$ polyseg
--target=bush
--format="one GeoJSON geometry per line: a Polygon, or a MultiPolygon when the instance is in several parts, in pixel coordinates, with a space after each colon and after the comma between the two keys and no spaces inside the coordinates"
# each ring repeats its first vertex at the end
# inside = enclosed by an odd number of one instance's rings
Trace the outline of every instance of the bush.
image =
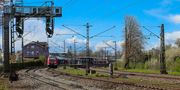
{"type": "Polygon", "coordinates": [[[39,58],[39,60],[45,64],[46,64],[46,57],[44,55],[40,55],[39,58]]]}
{"type": "Polygon", "coordinates": [[[180,58],[180,48],[173,48],[166,50],[166,61],[174,61],[175,57],[179,56],[180,58]]]}
{"type": "Polygon", "coordinates": [[[175,61],[168,61],[167,63],[167,67],[169,71],[174,72],[180,72],[180,59],[176,59],[175,61]]]}
{"type": "Polygon", "coordinates": [[[29,67],[38,66],[43,66],[44,65],[42,61],[38,60],[39,61],[33,61],[21,63],[12,63],[11,66],[12,68],[17,70],[29,67]]]}
{"type": "Polygon", "coordinates": [[[140,63],[136,63],[135,68],[136,69],[144,69],[145,67],[145,63],[144,63],[138,62],[140,63]]]}
{"type": "Polygon", "coordinates": [[[158,59],[152,58],[154,59],[152,59],[149,61],[145,62],[144,69],[158,70],[160,69],[160,64],[158,59]]]}
{"type": "Polygon", "coordinates": [[[124,62],[122,61],[117,61],[117,68],[123,68],[124,62]]]}

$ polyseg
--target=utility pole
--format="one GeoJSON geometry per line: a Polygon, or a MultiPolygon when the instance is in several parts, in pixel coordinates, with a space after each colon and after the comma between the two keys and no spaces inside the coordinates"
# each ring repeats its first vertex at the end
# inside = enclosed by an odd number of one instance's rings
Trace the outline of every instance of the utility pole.
{"type": "Polygon", "coordinates": [[[114,52],[115,50],[115,70],[119,69],[117,67],[117,43],[118,42],[114,41],[115,45],[114,52]]]}
{"type": "Polygon", "coordinates": [[[107,47],[104,47],[104,58],[102,59],[106,59],[107,55],[107,47]]]}
{"type": "Polygon", "coordinates": [[[160,39],[160,73],[163,74],[168,74],[166,70],[166,66],[165,55],[165,42],[164,29],[164,24],[160,25],[162,26],[157,26],[160,27],[161,31],[160,29],[160,37],[148,29],[144,26],[142,27],[153,35],[160,39]]]}
{"type": "MultiPolygon", "coordinates": [[[[86,35],[87,34],[86,36],[81,34],[74,30],[64,25],[61,25],[64,27],[70,30],[76,34],[81,36],[86,39],[86,57],[89,58],[90,56],[89,43],[90,39],[91,39],[100,35],[115,28],[115,26],[112,27],[106,30],[96,34],[90,37],[89,34],[89,28],[93,26],[88,23],[86,25],[82,25],[86,27],[86,33],[87,31],[86,35]]],[[[90,68],[89,64],[89,60],[86,60],[86,75],[88,75],[89,70],[90,72],[89,66],[90,68]]]]}
{"type": "Polygon", "coordinates": [[[63,43],[64,41],[64,54],[66,51],[66,41],[64,39],[63,43]]]}
{"type": "Polygon", "coordinates": [[[161,27],[160,40],[161,40],[160,43],[161,41],[160,50],[160,73],[163,74],[168,74],[166,70],[166,66],[165,57],[165,45],[164,32],[164,24],[162,24],[161,27]]]}
{"type": "MultiPolygon", "coordinates": [[[[75,39],[74,40],[74,60],[75,64],[76,64],[76,43],[77,43],[75,39]]],[[[75,65],[74,67],[76,70],[76,65],[75,65]]]]}
{"type": "Polygon", "coordinates": [[[22,66],[24,69],[24,53],[23,55],[24,51],[23,47],[24,45],[24,37],[22,37],[22,66]]]}
{"type": "Polygon", "coordinates": [[[86,57],[90,58],[88,57],[90,57],[89,44],[89,38],[90,40],[89,32],[89,28],[93,26],[88,23],[85,25],[83,26],[86,26],[86,57]]]}
{"type": "MultiPolygon", "coordinates": [[[[93,26],[88,24],[90,23],[85,24],[87,25],[83,25],[86,26],[86,58],[90,58],[90,54],[89,45],[89,38],[90,40],[89,33],[89,28],[93,26]]],[[[86,74],[87,76],[89,72],[90,73],[89,59],[87,59],[86,62],[86,74]]]]}

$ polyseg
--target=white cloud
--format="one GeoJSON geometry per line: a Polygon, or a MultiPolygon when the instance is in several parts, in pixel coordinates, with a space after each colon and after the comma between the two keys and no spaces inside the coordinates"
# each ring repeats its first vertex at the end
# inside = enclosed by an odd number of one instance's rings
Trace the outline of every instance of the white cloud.
{"type": "MultiPolygon", "coordinates": [[[[33,20],[29,20],[25,21],[25,26],[24,30],[27,32],[31,32],[29,35],[25,36],[25,38],[33,41],[47,41],[47,38],[45,30],[45,22],[42,21],[44,20],[37,20],[31,19],[33,20]]],[[[25,32],[24,34],[26,34],[25,32]]]]}
{"type": "MultiPolygon", "coordinates": [[[[25,30],[24,35],[27,34],[25,37],[24,38],[24,44],[28,44],[29,42],[34,41],[47,42],[47,37],[45,29],[45,22],[41,19],[29,19],[25,21],[24,32],[25,30]],[[30,33],[28,34],[26,33],[30,33]]],[[[60,37],[54,36],[57,34],[71,34],[73,33],[68,30],[59,28],[55,28],[53,37],[50,39],[49,38],[49,42],[50,40],[57,41],[61,40],[59,38],[63,39],[60,37]]],[[[16,42],[16,50],[21,50],[21,39],[18,39],[20,40],[16,42]]]]}
{"type": "MultiPolygon", "coordinates": [[[[97,50],[97,51],[105,47],[110,47],[103,42],[100,42],[95,45],[95,50],[97,50]]],[[[118,41],[117,44],[117,48],[122,49],[122,46],[121,45],[125,42],[123,41],[118,41]]],[[[111,40],[105,42],[108,42],[106,43],[113,47],[115,46],[114,42],[111,40]]]]}
{"type": "Polygon", "coordinates": [[[166,17],[163,15],[165,14],[169,11],[166,9],[167,10],[160,8],[154,8],[156,9],[145,10],[144,12],[152,16],[165,19],[166,17]]]}
{"type": "Polygon", "coordinates": [[[169,20],[176,24],[180,24],[180,14],[176,14],[178,15],[171,15],[169,16],[169,20]]]}
{"type": "Polygon", "coordinates": [[[69,43],[74,43],[74,39],[75,41],[76,42],[80,44],[85,44],[86,42],[87,41],[76,37],[75,35],[74,37],[66,39],[66,42],[69,43]]]}
{"type": "MultiPolygon", "coordinates": [[[[175,42],[179,37],[180,39],[180,31],[173,31],[175,32],[171,32],[165,33],[165,44],[167,45],[172,44],[170,45],[175,46],[175,42]]],[[[153,48],[160,47],[160,40],[156,40],[155,42],[151,42],[146,45],[145,48],[147,50],[149,50],[153,48]]]]}
{"type": "Polygon", "coordinates": [[[67,29],[65,29],[55,28],[55,34],[58,34],[63,36],[63,34],[66,35],[67,34],[68,35],[69,34],[73,34],[71,35],[76,34],[71,31],[67,29]]]}
{"type": "Polygon", "coordinates": [[[165,33],[165,36],[166,44],[172,44],[172,46],[179,37],[180,39],[180,31],[173,31],[175,32],[165,33]]]}

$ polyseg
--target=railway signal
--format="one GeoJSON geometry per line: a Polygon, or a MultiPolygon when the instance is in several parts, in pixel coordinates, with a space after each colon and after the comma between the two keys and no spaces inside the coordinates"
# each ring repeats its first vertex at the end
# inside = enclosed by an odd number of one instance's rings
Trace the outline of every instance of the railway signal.
{"type": "Polygon", "coordinates": [[[9,53],[14,54],[15,54],[15,50],[14,33],[14,28],[16,25],[16,30],[18,37],[22,37],[24,30],[24,21],[30,18],[39,18],[46,17],[46,33],[48,38],[52,37],[52,36],[54,32],[54,17],[61,17],[62,15],[62,8],[60,7],[55,7],[53,1],[48,1],[42,4],[44,5],[40,6],[23,6],[23,0],[18,0],[17,2],[13,0],[8,0],[10,1],[4,0],[3,17],[3,44],[4,56],[3,54],[4,62],[4,72],[9,72],[9,53]],[[14,23],[14,20],[16,20],[16,23],[14,23]],[[10,50],[11,48],[11,52],[9,52],[9,48],[10,50]],[[10,21],[12,23],[9,25],[10,21]],[[11,30],[8,29],[11,27],[11,30]],[[10,32],[10,36],[9,34],[10,32]],[[10,45],[10,48],[9,47],[10,45]]]}
{"type": "Polygon", "coordinates": [[[16,17],[16,31],[18,38],[21,38],[24,32],[24,23],[23,18],[19,17],[16,17]]]}
{"type": "Polygon", "coordinates": [[[51,17],[46,17],[46,33],[49,39],[50,38],[53,36],[54,30],[54,19],[51,17]]]}

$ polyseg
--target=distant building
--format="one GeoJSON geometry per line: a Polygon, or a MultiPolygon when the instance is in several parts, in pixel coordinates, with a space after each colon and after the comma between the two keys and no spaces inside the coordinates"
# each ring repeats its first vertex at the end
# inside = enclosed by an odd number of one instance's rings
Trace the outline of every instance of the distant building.
{"type": "Polygon", "coordinates": [[[32,41],[34,42],[29,43],[23,47],[23,52],[24,58],[39,58],[39,56],[43,55],[47,57],[49,54],[48,43],[46,42],[42,42],[36,41],[38,42],[32,41]]]}

